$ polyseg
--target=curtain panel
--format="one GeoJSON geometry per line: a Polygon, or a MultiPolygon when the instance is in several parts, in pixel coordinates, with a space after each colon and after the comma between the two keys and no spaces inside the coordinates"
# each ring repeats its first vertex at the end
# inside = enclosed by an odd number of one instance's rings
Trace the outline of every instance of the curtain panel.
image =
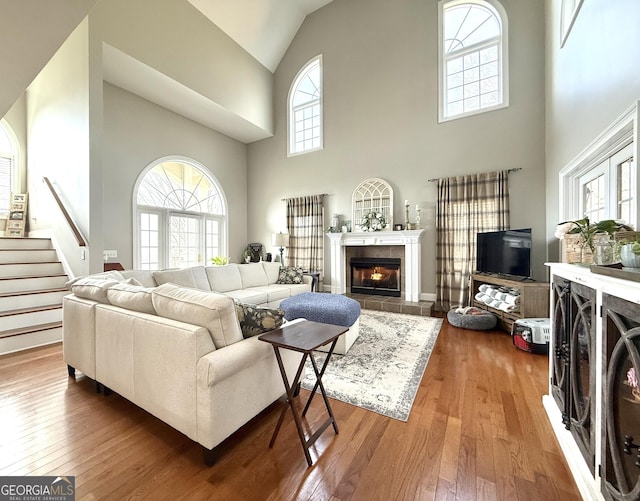
{"type": "Polygon", "coordinates": [[[323,273],[324,243],[324,209],[323,205],[324,195],[312,195],[287,199],[286,204],[287,229],[290,236],[288,252],[289,265],[295,266],[311,272],[323,273]]]}
{"type": "Polygon", "coordinates": [[[476,233],[509,229],[509,207],[508,170],[501,171],[438,179],[438,195],[436,209],[436,309],[447,311],[454,307],[469,305],[469,280],[476,264],[476,233]]]}

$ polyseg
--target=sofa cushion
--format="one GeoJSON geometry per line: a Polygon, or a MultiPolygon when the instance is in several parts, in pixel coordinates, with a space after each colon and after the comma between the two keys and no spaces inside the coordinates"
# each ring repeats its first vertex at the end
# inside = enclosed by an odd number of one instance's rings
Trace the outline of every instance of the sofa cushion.
{"type": "Polygon", "coordinates": [[[303,272],[302,268],[292,267],[285,267],[280,270],[278,279],[276,283],[281,284],[299,284],[303,283],[303,272]]]}
{"type": "Polygon", "coordinates": [[[258,263],[251,263],[243,264],[238,266],[242,281],[242,288],[246,289],[250,287],[264,286],[268,285],[267,275],[261,262],[258,263]]]}
{"type": "Polygon", "coordinates": [[[229,265],[217,266],[209,266],[205,268],[206,273],[208,278],[211,291],[222,292],[222,293],[239,289],[242,289],[242,279],[238,268],[239,264],[227,264],[229,265]]]}
{"type": "Polygon", "coordinates": [[[284,311],[278,308],[274,309],[263,307],[259,307],[239,302],[236,302],[236,310],[242,333],[245,338],[255,336],[280,327],[284,321],[284,311]]]}
{"type": "Polygon", "coordinates": [[[278,280],[280,269],[280,262],[269,262],[265,261],[262,262],[264,270],[267,276],[267,280],[268,284],[275,284],[278,280]]]}
{"type": "Polygon", "coordinates": [[[156,312],[153,306],[152,295],[153,287],[145,287],[138,285],[129,284],[123,282],[111,286],[107,291],[107,296],[108,300],[112,305],[121,307],[126,309],[155,315],[156,312]]]}
{"type": "Polygon", "coordinates": [[[234,299],[245,303],[257,305],[262,304],[268,302],[268,297],[267,293],[259,288],[252,288],[248,289],[241,289],[230,291],[225,294],[234,299]]]}
{"type": "Polygon", "coordinates": [[[120,272],[122,276],[126,279],[133,278],[139,282],[139,285],[146,287],[154,287],[157,285],[153,277],[152,271],[146,270],[124,270],[120,272]]]}
{"type": "Polygon", "coordinates": [[[110,279],[115,280],[119,282],[124,280],[129,277],[123,276],[120,271],[114,270],[113,271],[103,272],[95,274],[76,277],[66,282],[65,286],[69,289],[76,283],[81,280],[88,279],[110,279]]]}
{"type": "Polygon", "coordinates": [[[236,313],[234,301],[229,297],[209,291],[202,291],[180,287],[174,284],[166,283],[154,289],[152,293],[152,299],[153,305],[158,315],[175,320],[207,328],[216,348],[221,348],[239,341],[243,339],[236,313]]]}
{"type": "Polygon", "coordinates": [[[166,283],[170,283],[184,287],[197,288],[197,284],[191,269],[189,268],[185,268],[181,269],[168,270],[154,271],[152,274],[157,285],[161,285],[166,283]]]}
{"type": "Polygon", "coordinates": [[[271,302],[287,298],[291,295],[291,285],[282,285],[274,284],[272,285],[252,288],[251,291],[261,291],[267,294],[267,302],[271,303],[271,302]]]}
{"type": "Polygon", "coordinates": [[[196,266],[189,268],[193,275],[196,285],[197,289],[206,291],[210,291],[211,289],[206,272],[204,266],[196,266]]]}
{"type": "Polygon", "coordinates": [[[71,286],[71,291],[77,296],[82,298],[89,299],[102,303],[109,303],[107,292],[110,287],[119,283],[118,280],[106,277],[86,277],[78,280],[71,286]]]}

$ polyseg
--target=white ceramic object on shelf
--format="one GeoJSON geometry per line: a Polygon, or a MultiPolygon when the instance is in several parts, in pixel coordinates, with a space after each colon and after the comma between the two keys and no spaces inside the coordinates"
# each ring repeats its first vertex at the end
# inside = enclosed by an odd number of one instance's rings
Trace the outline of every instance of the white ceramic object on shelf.
{"type": "Polygon", "coordinates": [[[621,247],[620,252],[620,258],[623,266],[633,268],[640,268],[640,255],[634,253],[632,249],[633,244],[626,244],[621,247]]]}

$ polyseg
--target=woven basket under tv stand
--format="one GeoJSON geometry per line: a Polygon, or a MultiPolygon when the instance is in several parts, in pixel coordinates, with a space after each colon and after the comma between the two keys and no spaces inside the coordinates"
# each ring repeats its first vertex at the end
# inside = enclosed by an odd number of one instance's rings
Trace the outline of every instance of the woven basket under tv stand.
{"type": "Polygon", "coordinates": [[[510,333],[514,322],[519,319],[524,318],[549,318],[549,283],[517,278],[508,278],[503,276],[479,273],[471,274],[470,289],[471,306],[472,305],[494,313],[499,319],[499,328],[510,333]],[[516,312],[507,312],[493,308],[481,302],[474,299],[482,284],[487,284],[495,286],[504,286],[512,288],[516,288],[520,290],[520,310],[516,312]]]}

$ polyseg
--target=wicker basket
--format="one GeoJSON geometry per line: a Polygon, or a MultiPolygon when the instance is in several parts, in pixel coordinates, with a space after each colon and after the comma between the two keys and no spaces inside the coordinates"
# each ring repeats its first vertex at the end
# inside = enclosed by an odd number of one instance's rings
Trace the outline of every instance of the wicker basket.
{"type": "MultiPolygon", "coordinates": [[[[564,238],[561,242],[561,262],[568,263],[575,263],[594,264],[593,253],[580,234],[565,234],[564,238]]],[[[640,232],[628,231],[621,231],[613,234],[613,242],[620,243],[631,240],[632,241],[640,236],[640,232]]],[[[593,235],[594,246],[611,240],[611,237],[605,233],[593,235]]]]}

